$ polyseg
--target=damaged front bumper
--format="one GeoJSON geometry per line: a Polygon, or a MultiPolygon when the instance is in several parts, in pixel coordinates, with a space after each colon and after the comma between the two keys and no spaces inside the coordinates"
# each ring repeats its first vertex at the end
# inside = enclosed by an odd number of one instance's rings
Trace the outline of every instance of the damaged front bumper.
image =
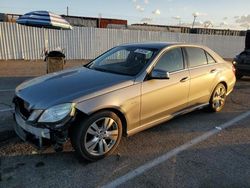
{"type": "Polygon", "coordinates": [[[14,125],[14,129],[16,133],[23,141],[27,141],[33,144],[37,147],[41,148],[52,145],[51,144],[50,142],[51,136],[51,132],[49,129],[45,128],[39,128],[28,124],[21,116],[18,112],[18,110],[15,110],[14,117],[16,124],[14,125]]]}
{"type": "Polygon", "coordinates": [[[45,127],[37,126],[37,124],[31,124],[24,119],[23,118],[18,109],[17,107],[15,110],[14,117],[16,124],[14,125],[14,129],[16,133],[22,140],[30,143],[34,146],[39,149],[43,149],[51,146],[52,144],[56,151],[62,151],[63,147],[63,144],[67,141],[68,135],[68,130],[69,124],[73,118],[69,119],[69,117],[65,122],[61,122],[61,124],[64,124],[64,129],[54,130],[56,129],[50,129],[45,127]]]}

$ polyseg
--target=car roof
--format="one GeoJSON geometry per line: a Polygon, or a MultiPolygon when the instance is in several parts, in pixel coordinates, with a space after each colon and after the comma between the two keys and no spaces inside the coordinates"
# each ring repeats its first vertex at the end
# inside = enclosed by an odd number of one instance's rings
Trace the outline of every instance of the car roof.
{"type": "Polygon", "coordinates": [[[132,47],[145,48],[149,48],[161,50],[167,47],[174,46],[178,46],[182,47],[189,46],[203,48],[207,48],[207,47],[200,45],[189,43],[173,42],[145,42],[141,43],[133,43],[123,44],[119,46],[132,47]]]}
{"type": "Polygon", "coordinates": [[[209,52],[209,54],[213,56],[217,61],[224,61],[218,54],[209,48],[205,46],[197,44],[188,43],[174,42],[145,42],[141,43],[133,43],[123,44],[119,46],[126,47],[130,47],[145,48],[149,48],[154,49],[161,50],[167,47],[173,46],[186,47],[194,47],[201,48],[208,52],[209,52]]]}
{"type": "Polygon", "coordinates": [[[179,45],[184,43],[170,42],[146,42],[142,43],[133,43],[123,44],[119,46],[132,47],[145,48],[149,48],[156,49],[160,50],[166,47],[174,45],[179,45]]]}

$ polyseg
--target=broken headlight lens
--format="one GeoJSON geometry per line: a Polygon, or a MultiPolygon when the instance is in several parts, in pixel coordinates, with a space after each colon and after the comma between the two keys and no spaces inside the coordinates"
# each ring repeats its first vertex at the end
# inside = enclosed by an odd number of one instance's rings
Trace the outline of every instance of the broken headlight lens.
{"type": "Polygon", "coordinates": [[[34,121],[40,116],[43,111],[44,110],[34,110],[31,114],[28,119],[28,121],[34,121]]]}

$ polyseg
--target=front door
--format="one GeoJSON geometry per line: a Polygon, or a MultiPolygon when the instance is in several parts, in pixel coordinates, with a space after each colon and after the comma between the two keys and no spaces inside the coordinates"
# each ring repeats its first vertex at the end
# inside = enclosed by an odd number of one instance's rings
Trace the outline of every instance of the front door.
{"type": "Polygon", "coordinates": [[[148,79],[142,83],[141,109],[141,125],[144,126],[157,123],[158,122],[165,119],[172,114],[187,106],[189,89],[189,71],[185,69],[182,50],[181,48],[175,48],[165,52],[156,64],[154,69],[158,69],[168,71],[170,74],[169,79],[148,79]]]}

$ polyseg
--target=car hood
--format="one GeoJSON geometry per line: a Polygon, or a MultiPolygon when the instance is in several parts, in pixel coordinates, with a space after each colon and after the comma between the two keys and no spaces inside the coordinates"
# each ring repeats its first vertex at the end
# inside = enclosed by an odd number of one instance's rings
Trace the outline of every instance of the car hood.
{"type": "Polygon", "coordinates": [[[133,84],[133,77],[92,70],[84,67],[79,67],[81,68],[77,68],[59,72],[50,74],[33,79],[25,82],[20,85],[16,88],[16,95],[21,98],[29,104],[29,109],[47,109],[47,108],[58,104],[70,102],[78,102],[109,92],[128,86],[133,84]]]}

